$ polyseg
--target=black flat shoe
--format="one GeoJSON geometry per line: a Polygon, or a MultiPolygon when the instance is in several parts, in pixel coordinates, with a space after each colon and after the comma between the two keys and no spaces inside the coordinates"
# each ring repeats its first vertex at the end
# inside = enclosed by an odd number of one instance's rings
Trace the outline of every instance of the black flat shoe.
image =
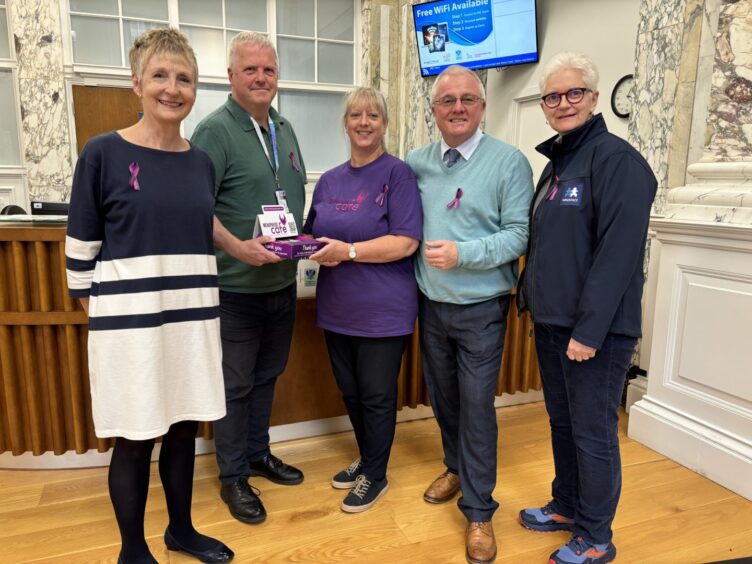
{"type": "Polygon", "coordinates": [[[172,535],[168,527],[165,532],[164,537],[165,544],[168,550],[175,551],[183,551],[193,556],[204,563],[211,563],[230,562],[234,557],[234,552],[221,542],[217,540],[215,546],[209,549],[203,551],[193,550],[184,546],[176,539],[172,535]]]}
{"type": "Polygon", "coordinates": [[[263,459],[250,463],[250,475],[263,477],[275,483],[283,485],[296,485],[302,483],[305,475],[298,469],[285,463],[269,452],[263,459]]]}

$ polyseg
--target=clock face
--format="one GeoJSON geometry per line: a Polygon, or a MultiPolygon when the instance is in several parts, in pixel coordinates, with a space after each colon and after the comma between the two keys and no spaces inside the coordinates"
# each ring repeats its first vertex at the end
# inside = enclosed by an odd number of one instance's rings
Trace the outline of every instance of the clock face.
{"type": "Polygon", "coordinates": [[[611,106],[613,111],[618,117],[627,118],[631,113],[633,101],[633,88],[634,80],[632,74],[623,77],[617,82],[613,90],[611,98],[611,106]]]}

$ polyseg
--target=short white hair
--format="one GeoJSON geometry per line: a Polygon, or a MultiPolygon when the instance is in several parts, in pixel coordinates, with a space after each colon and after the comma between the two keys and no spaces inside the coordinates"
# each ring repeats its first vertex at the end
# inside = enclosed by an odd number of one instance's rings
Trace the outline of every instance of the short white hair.
{"type": "Polygon", "coordinates": [[[478,84],[481,98],[485,101],[485,88],[479,76],[471,70],[465,67],[458,65],[452,65],[443,70],[438,76],[432,86],[430,97],[432,102],[435,101],[435,98],[439,83],[445,76],[464,75],[472,76],[478,84]]]}
{"type": "Polygon", "coordinates": [[[567,69],[572,69],[581,72],[585,87],[594,92],[598,89],[599,74],[595,65],[591,59],[582,53],[570,52],[562,52],[555,55],[547,62],[539,79],[539,88],[541,95],[545,94],[544,90],[547,82],[551,75],[567,69]]]}
{"type": "Polygon", "coordinates": [[[228,47],[227,58],[227,64],[230,68],[234,56],[239,46],[243,44],[250,44],[259,47],[267,48],[271,49],[274,54],[277,71],[279,73],[279,59],[276,49],[273,44],[266,35],[257,32],[249,31],[242,31],[235,35],[232,39],[228,47]]]}

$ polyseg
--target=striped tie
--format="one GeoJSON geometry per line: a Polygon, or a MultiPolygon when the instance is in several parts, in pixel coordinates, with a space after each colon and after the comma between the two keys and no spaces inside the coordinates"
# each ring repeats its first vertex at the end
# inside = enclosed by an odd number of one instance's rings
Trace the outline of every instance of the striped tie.
{"type": "Polygon", "coordinates": [[[459,160],[461,156],[460,152],[457,149],[451,148],[445,152],[443,159],[445,165],[449,168],[453,167],[459,160]]]}

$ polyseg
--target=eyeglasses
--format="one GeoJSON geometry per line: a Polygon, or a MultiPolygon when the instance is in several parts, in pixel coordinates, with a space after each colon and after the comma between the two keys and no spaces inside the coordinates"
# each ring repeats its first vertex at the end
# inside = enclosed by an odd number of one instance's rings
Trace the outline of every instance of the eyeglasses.
{"type": "Polygon", "coordinates": [[[548,108],[555,108],[559,106],[563,97],[565,97],[570,104],[575,104],[580,102],[584,97],[586,92],[591,92],[590,89],[583,87],[578,87],[576,88],[572,88],[565,92],[553,92],[542,96],[541,99],[548,108]]]}
{"type": "MultiPolygon", "coordinates": [[[[451,96],[445,96],[441,98],[433,101],[431,105],[445,108],[449,108],[454,106],[458,99],[451,96]]],[[[464,107],[471,107],[483,100],[481,97],[473,95],[464,95],[459,98],[459,100],[464,107]]]]}

